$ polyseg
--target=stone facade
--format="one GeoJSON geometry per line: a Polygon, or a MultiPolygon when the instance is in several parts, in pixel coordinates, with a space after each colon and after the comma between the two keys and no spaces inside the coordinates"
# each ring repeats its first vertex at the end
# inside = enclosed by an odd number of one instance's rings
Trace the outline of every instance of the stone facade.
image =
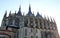
{"type": "Polygon", "coordinates": [[[32,14],[31,7],[29,6],[29,10],[27,15],[23,15],[21,14],[22,12],[21,12],[21,7],[19,9],[18,13],[15,12],[14,14],[11,14],[11,11],[10,11],[9,16],[6,16],[7,15],[7,10],[3,18],[3,20],[2,20],[1,28],[0,28],[0,36],[1,36],[1,38],[59,38],[58,30],[57,29],[56,23],[55,20],[53,20],[45,17],[42,17],[42,15],[40,15],[38,11],[36,16],[34,14],[32,14]],[[2,28],[2,29],[1,29],[2,28]],[[2,32],[3,32],[3,33],[2,32]],[[2,33],[2,34],[1,33],[2,33]]]}

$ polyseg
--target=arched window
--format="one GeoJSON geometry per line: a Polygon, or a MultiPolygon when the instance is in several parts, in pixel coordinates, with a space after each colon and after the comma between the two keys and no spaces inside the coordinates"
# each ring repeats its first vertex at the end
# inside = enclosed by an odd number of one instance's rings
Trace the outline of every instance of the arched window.
{"type": "Polygon", "coordinates": [[[6,26],[6,22],[4,20],[2,23],[3,26],[6,26]]]}
{"type": "Polygon", "coordinates": [[[28,22],[28,19],[26,19],[28,18],[24,19],[24,26],[27,27],[28,25],[27,26],[28,22]]]}
{"type": "Polygon", "coordinates": [[[13,25],[13,20],[11,19],[9,19],[9,25],[13,25]]]}
{"type": "Polygon", "coordinates": [[[38,36],[35,37],[38,38],[38,36]]]}
{"type": "Polygon", "coordinates": [[[30,37],[33,38],[33,36],[30,37]]]}
{"type": "Polygon", "coordinates": [[[25,36],[27,36],[27,29],[25,29],[25,36]]]}
{"type": "Polygon", "coordinates": [[[19,27],[19,19],[17,17],[15,20],[15,26],[19,27]]]}

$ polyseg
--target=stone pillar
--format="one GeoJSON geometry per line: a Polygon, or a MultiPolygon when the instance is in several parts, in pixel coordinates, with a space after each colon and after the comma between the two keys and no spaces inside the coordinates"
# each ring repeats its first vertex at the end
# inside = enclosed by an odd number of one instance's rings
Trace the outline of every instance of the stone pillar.
{"type": "Polygon", "coordinates": [[[54,38],[52,31],[51,33],[50,31],[50,38],[54,38]]]}
{"type": "Polygon", "coordinates": [[[40,29],[42,29],[42,24],[41,19],[39,19],[40,21],[39,20],[40,25],[40,29]]]}
{"type": "Polygon", "coordinates": [[[46,36],[45,31],[41,31],[41,38],[46,38],[46,36]]]}
{"type": "Polygon", "coordinates": [[[30,27],[30,20],[28,16],[28,27],[30,27]]]}
{"type": "Polygon", "coordinates": [[[36,38],[36,28],[32,29],[34,30],[33,33],[33,38],[36,38]]]}
{"type": "Polygon", "coordinates": [[[40,20],[38,18],[38,26],[40,30],[40,20]]]}
{"type": "Polygon", "coordinates": [[[36,38],[36,29],[35,18],[33,16],[33,31],[34,29],[33,34],[33,38],[36,38]]]}
{"type": "Polygon", "coordinates": [[[32,21],[33,19],[33,28],[37,27],[36,26],[35,22],[35,18],[33,17],[32,21]]]}
{"type": "Polygon", "coordinates": [[[48,29],[50,30],[50,21],[49,20],[47,21],[48,25],[48,29]]]}
{"type": "Polygon", "coordinates": [[[25,16],[19,18],[19,26],[21,29],[24,25],[24,17],[25,16]]]}
{"type": "Polygon", "coordinates": [[[48,28],[47,19],[46,21],[45,19],[45,26],[47,30],[48,28]]]}
{"type": "Polygon", "coordinates": [[[50,38],[50,32],[48,30],[47,34],[47,38],[50,38]]]}
{"type": "Polygon", "coordinates": [[[59,38],[59,36],[58,31],[55,31],[55,37],[58,38],[59,38]]]}
{"type": "Polygon", "coordinates": [[[42,29],[44,29],[44,22],[42,17],[41,21],[42,29]]]}

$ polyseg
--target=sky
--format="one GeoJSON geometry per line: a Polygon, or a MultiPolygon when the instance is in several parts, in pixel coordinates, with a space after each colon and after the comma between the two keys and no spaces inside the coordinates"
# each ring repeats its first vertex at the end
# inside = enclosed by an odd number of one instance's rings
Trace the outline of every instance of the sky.
{"type": "Polygon", "coordinates": [[[13,13],[15,13],[15,11],[18,12],[20,5],[21,7],[22,15],[23,13],[26,14],[28,13],[29,3],[31,6],[32,13],[34,13],[36,15],[38,11],[42,16],[46,16],[47,18],[47,15],[50,19],[50,17],[55,19],[57,26],[57,28],[60,36],[60,0],[0,0],[0,25],[1,27],[1,23],[6,10],[7,10],[8,15],[10,11],[13,13]]]}

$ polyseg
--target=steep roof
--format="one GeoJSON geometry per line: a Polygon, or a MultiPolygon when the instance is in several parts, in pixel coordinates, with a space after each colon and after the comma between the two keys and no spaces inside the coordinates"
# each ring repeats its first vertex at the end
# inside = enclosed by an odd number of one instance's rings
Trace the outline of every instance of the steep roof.
{"type": "Polygon", "coordinates": [[[22,16],[21,11],[21,7],[20,5],[19,10],[17,14],[20,16],[22,16]]]}
{"type": "Polygon", "coordinates": [[[31,9],[31,6],[29,4],[29,10],[27,15],[32,16],[33,16],[31,9]]]}
{"type": "Polygon", "coordinates": [[[36,17],[42,18],[42,14],[41,16],[39,13],[38,11],[36,17]]]}

